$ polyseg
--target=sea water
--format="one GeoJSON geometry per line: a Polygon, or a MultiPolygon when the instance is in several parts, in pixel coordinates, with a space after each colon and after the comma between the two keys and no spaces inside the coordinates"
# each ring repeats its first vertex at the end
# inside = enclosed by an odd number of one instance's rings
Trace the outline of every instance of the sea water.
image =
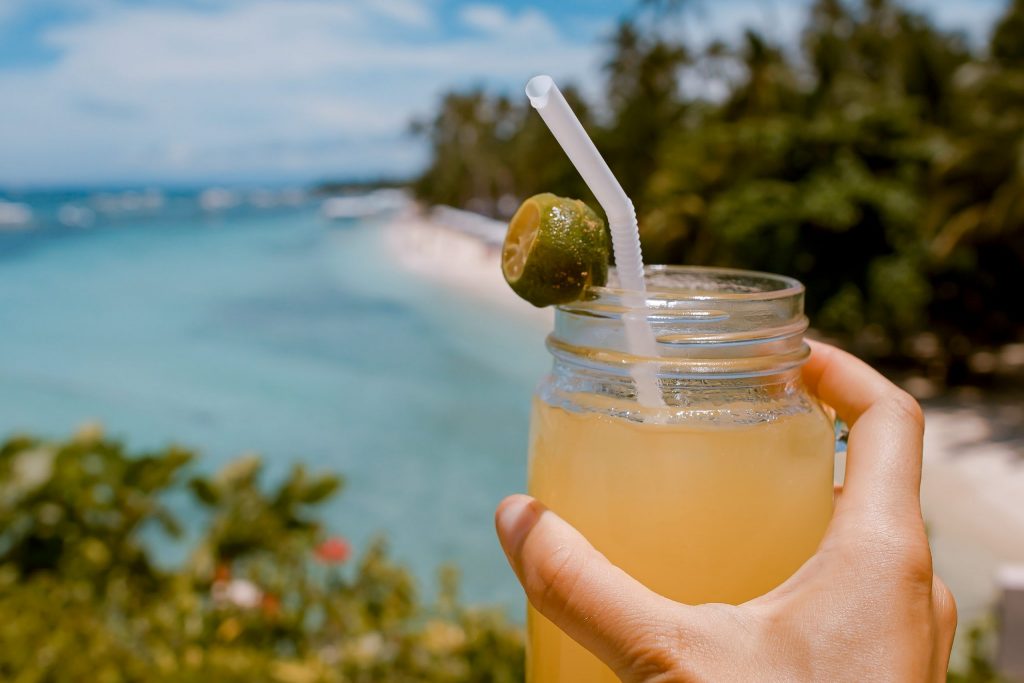
{"type": "MultiPolygon", "coordinates": [[[[501,603],[519,617],[521,593],[493,535],[492,510],[504,494],[525,489],[524,461],[531,390],[549,364],[540,333],[463,295],[402,271],[385,245],[379,220],[328,222],[319,216],[317,201],[290,208],[259,209],[244,205],[215,212],[200,210],[195,193],[167,194],[165,201],[107,211],[86,193],[11,197],[34,208],[34,227],[0,233],[0,434],[24,431],[62,438],[84,421],[95,420],[136,449],[176,442],[202,451],[196,467],[210,473],[243,452],[262,454],[272,481],[295,463],[344,475],[346,490],[319,512],[328,528],[363,546],[378,532],[389,537],[394,554],[411,565],[428,591],[439,564],[453,561],[462,569],[464,594],[469,601],[501,603]],[[67,227],[55,219],[67,205],[96,208],[86,227],[67,227]]],[[[200,526],[202,512],[182,499],[173,503],[193,531],[200,526]]],[[[184,547],[153,539],[159,555],[169,562],[180,559],[184,547]]]]}

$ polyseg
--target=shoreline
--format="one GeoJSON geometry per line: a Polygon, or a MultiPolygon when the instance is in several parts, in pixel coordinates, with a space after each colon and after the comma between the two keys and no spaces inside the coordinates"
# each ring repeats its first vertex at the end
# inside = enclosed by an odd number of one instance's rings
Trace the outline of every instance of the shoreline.
{"type": "MultiPolygon", "coordinates": [[[[923,401],[926,426],[921,493],[922,509],[928,527],[936,572],[950,586],[959,607],[958,634],[963,634],[994,607],[998,598],[997,574],[1004,565],[1024,565],[1024,432],[1024,404],[1010,396],[969,401],[946,397],[939,401],[923,401]]],[[[504,234],[504,224],[471,214],[444,209],[427,212],[418,207],[399,214],[386,224],[389,248],[397,261],[409,271],[487,305],[500,307],[527,324],[550,330],[553,318],[552,310],[536,309],[523,302],[508,288],[500,273],[500,241],[485,233],[504,234]],[[452,225],[454,219],[467,221],[467,226],[452,225]]],[[[960,637],[953,657],[963,657],[964,641],[960,637]]]]}
{"type": "Polygon", "coordinates": [[[553,324],[553,309],[537,309],[521,299],[511,290],[501,274],[500,251],[506,224],[467,212],[441,207],[428,212],[421,207],[415,205],[397,214],[382,226],[387,249],[398,264],[411,273],[480,303],[496,307],[526,324],[549,331],[553,324]]]}

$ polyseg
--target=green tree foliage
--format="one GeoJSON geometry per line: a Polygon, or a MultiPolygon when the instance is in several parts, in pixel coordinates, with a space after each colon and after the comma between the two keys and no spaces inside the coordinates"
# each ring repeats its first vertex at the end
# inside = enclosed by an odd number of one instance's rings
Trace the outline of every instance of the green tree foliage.
{"type": "MultiPolygon", "coordinates": [[[[815,324],[828,333],[843,336],[863,353],[898,356],[931,348],[929,363],[953,380],[971,348],[1024,339],[1024,309],[1016,282],[1024,260],[1024,4],[1014,0],[994,28],[988,46],[973,52],[959,33],[943,31],[895,0],[817,0],[810,7],[798,45],[779,45],[750,29],[737,44],[716,43],[697,51],[681,38],[692,2],[648,0],[607,39],[606,91],[599,108],[587,108],[573,95],[588,128],[637,205],[645,254],[649,262],[734,266],[788,273],[808,285],[807,308],[815,324]],[[725,90],[713,97],[680,85],[697,82],[725,90]],[[917,344],[924,332],[947,343],[917,344]]],[[[458,95],[448,96],[432,125],[421,128],[433,144],[433,161],[415,188],[425,201],[462,205],[496,214],[500,195],[521,198],[540,190],[589,198],[538,118],[527,107],[477,90],[472,95],[475,110],[491,113],[473,118],[473,144],[452,145],[462,129],[458,95]],[[494,138],[504,144],[474,144],[494,138]]]]}
{"type": "MultiPolygon", "coordinates": [[[[428,137],[431,142],[431,162],[427,170],[414,184],[415,193],[435,203],[466,207],[489,215],[512,214],[519,200],[556,186],[572,196],[592,199],[585,185],[537,115],[530,108],[528,103],[514,102],[503,96],[492,97],[477,89],[464,94],[450,93],[444,97],[438,113],[432,120],[414,122],[413,131],[428,137]],[[501,202],[503,197],[509,198],[510,208],[501,202]]],[[[592,125],[588,108],[576,90],[570,87],[564,90],[565,96],[587,127],[592,125]]]]}
{"type": "Polygon", "coordinates": [[[661,140],[681,123],[685,108],[680,96],[679,75],[681,68],[690,61],[685,47],[663,39],[655,33],[644,35],[638,22],[623,21],[612,37],[612,56],[605,65],[607,77],[607,102],[615,127],[600,133],[597,141],[627,193],[634,197],[639,196],[656,166],[661,140]]]}
{"type": "Polygon", "coordinates": [[[261,482],[262,464],[254,457],[239,459],[211,477],[183,478],[194,453],[176,447],[136,454],[93,430],[60,444],[19,436],[0,444],[0,680],[23,683],[110,682],[263,681],[285,683],[412,681],[512,683],[523,679],[522,635],[495,610],[464,608],[459,602],[455,572],[443,569],[438,599],[424,603],[408,571],[389,558],[384,541],[373,542],[350,567],[345,540],[327,538],[316,516],[317,507],[340,489],[340,479],[296,469],[270,488],[261,482]],[[153,562],[147,544],[180,527],[162,501],[185,493],[208,511],[208,521],[188,562],[165,569],[153,562]]]}

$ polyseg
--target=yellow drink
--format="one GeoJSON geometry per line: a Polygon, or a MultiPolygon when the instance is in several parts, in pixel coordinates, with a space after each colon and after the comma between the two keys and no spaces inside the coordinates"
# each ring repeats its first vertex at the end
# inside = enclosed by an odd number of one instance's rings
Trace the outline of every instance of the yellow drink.
{"type": "MultiPolygon", "coordinates": [[[[753,424],[710,424],[705,420],[638,423],[596,411],[571,412],[535,398],[531,426],[529,466],[529,492],[581,531],[611,561],[659,594],[689,604],[709,602],[741,603],[771,590],[791,575],[816,549],[831,518],[834,441],[832,423],[813,402],[803,402],[803,410],[753,424]]],[[[611,670],[530,607],[528,614],[529,643],[527,680],[532,683],[617,681],[611,670]]],[[[714,406],[716,412],[728,415],[728,407],[714,406]]]]}

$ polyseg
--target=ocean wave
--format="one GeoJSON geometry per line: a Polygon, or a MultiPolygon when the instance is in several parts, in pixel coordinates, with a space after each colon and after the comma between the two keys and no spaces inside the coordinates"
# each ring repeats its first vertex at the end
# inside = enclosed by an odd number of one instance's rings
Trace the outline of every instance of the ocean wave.
{"type": "Polygon", "coordinates": [[[333,220],[368,217],[402,209],[407,206],[410,200],[408,195],[405,191],[397,189],[381,189],[362,195],[329,197],[321,205],[321,214],[326,218],[333,220]]]}
{"type": "Polygon", "coordinates": [[[30,227],[33,217],[32,209],[26,204],[0,200],[0,230],[7,230],[22,229],[30,227]]]}

